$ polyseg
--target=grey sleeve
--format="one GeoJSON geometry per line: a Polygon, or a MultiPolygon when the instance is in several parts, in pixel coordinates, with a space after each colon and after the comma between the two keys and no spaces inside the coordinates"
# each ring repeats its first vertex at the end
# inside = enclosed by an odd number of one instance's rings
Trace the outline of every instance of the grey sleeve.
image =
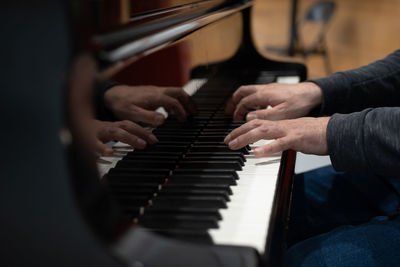
{"type": "Polygon", "coordinates": [[[323,100],[319,114],[330,115],[336,112],[341,113],[349,113],[362,110],[366,108],[381,107],[400,106],[400,49],[385,58],[360,68],[344,72],[339,72],[325,78],[317,79],[312,81],[321,87],[323,92],[323,100]]]}
{"type": "Polygon", "coordinates": [[[362,111],[349,114],[336,114],[332,116],[328,124],[327,133],[328,150],[334,168],[339,171],[349,171],[353,170],[358,171],[370,171],[378,175],[400,176],[400,108],[391,107],[385,108],[367,109],[362,111]]]}

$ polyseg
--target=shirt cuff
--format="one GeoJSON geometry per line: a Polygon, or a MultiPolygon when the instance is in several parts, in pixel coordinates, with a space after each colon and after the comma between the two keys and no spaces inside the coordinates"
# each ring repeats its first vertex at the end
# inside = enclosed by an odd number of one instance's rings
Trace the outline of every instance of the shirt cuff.
{"type": "Polygon", "coordinates": [[[105,106],[104,99],[104,95],[106,91],[113,87],[117,85],[119,85],[119,83],[107,80],[102,80],[104,81],[98,81],[95,83],[94,94],[94,101],[96,114],[96,118],[100,120],[107,121],[115,121],[117,120],[114,114],[105,106]]]}
{"type": "Polygon", "coordinates": [[[337,112],[337,107],[343,106],[345,103],[347,87],[349,83],[344,73],[339,72],[330,76],[309,81],[317,84],[321,88],[323,93],[323,97],[319,113],[322,115],[331,115],[337,112]]]}
{"type": "Polygon", "coordinates": [[[369,109],[361,112],[357,112],[349,114],[334,114],[328,122],[327,131],[327,138],[328,152],[334,169],[338,171],[367,170],[366,160],[365,156],[364,145],[363,127],[366,114],[371,110],[369,109]]]}

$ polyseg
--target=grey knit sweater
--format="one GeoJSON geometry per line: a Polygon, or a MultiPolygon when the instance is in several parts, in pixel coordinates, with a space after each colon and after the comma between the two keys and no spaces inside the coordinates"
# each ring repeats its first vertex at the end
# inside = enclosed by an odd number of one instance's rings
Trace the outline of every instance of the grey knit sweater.
{"type": "Polygon", "coordinates": [[[354,70],[336,73],[328,77],[319,79],[313,81],[323,89],[323,101],[320,112],[321,115],[333,115],[328,123],[327,134],[328,150],[334,168],[339,171],[369,171],[378,175],[393,176],[400,176],[400,49],[381,60],[354,70]]]}

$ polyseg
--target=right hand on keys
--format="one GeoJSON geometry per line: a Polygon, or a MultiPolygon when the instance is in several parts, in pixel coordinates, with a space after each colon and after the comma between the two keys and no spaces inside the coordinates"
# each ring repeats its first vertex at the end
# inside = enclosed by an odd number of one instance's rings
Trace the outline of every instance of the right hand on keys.
{"type": "Polygon", "coordinates": [[[275,83],[263,85],[250,85],[242,86],[236,91],[228,102],[225,110],[227,114],[233,114],[233,120],[238,121],[243,120],[248,109],[255,108],[259,108],[258,110],[248,113],[246,119],[249,121],[255,119],[260,119],[277,120],[298,118],[306,115],[315,107],[321,104],[322,100],[322,92],[319,86],[311,82],[303,82],[305,83],[293,84],[281,84],[275,83]],[[271,108],[267,109],[265,108],[271,105],[271,108]]]}
{"type": "Polygon", "coordinates": [[[231,149],[236,150],[262,139],[273,141],[265,145],[256,148],[253,153],[257,156],[266,156],[289,149],[291,149],[308,154],[321,155],[327,155],[328,151],[327,145],[326,134],[327,127],[330,117],[324,117],[316,118],[305,117],[301,118],[276,121],[256,119],[246,123],[232,131],[225,139],[224,141],[231,149]]]}

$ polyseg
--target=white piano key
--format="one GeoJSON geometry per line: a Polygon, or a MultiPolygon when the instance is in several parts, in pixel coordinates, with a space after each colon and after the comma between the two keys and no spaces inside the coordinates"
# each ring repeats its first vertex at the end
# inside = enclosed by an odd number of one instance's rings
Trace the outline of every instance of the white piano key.
{"type": "Polygon", "coordinates": [[[201,78],[203,79],[193,79],[188,82],[183,88],[183,89],[188,95],[192,95],[202,86],[209,80],[205,78],[201,78]]]}
{"type": "Polygon", "coordinates": [[[295,84],[300,82],[300,77],[298,76],[281,76],[277,77],[277,83],[290,84],[295,84]]]}
{"type": "MultiPolygon", "coordinates": [[[[255,157],[252,153],[245,158],[248,158],[242,171],[238,171],[239,178],[237,186],[231,187],[233,192],[227,209],[221,210],[222,220],[219,225],[219,229],[213,229],[208,231],[216,244],[243,245],[252,247],[257,249],[260,253],[264,252],[268,232],[269,220],[271,215],[273,200],[275,195],[277,178],[279,170],[281,154],[277,154],[266,157],[255,157]]],[[[271,141],[261,140],[251,146],[256,147],[271,141]]]]}

